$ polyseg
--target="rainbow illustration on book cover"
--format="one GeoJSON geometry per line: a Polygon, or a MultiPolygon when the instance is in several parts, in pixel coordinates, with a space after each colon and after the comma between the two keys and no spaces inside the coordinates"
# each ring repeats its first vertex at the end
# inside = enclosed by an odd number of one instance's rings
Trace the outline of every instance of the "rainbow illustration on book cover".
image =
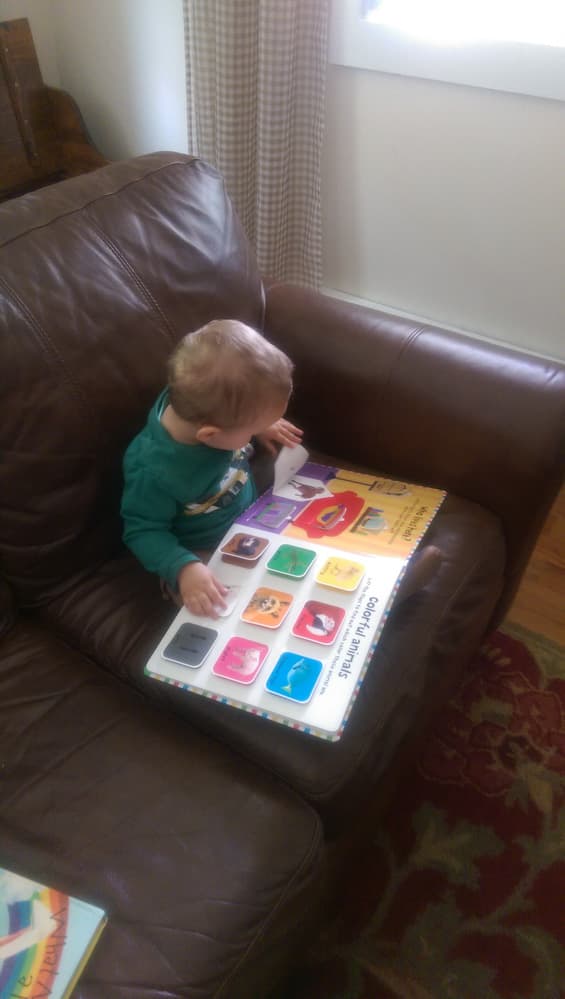
{"type": "Polygon", "coordinates": [[[0,868],[0,999],[66,999],[105,922],[104,913],[98,908],[48,886],[31,880],[16,873],[0,868]]]}

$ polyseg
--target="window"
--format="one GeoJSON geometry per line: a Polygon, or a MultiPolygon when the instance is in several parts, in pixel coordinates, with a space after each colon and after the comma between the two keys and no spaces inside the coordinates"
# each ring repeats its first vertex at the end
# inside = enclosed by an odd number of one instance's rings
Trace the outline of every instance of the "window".
{"type": "Polygon", "coordinates": [[[333,0],[330,42],[330,59],[338,64],[558,99],[565,101],[565,0],[333,0]]]}

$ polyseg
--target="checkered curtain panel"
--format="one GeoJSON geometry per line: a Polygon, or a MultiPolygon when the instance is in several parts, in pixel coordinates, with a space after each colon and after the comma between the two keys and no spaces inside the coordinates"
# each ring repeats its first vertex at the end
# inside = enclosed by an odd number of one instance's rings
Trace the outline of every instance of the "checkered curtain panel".
{"type": "Polygon", "coordinates": [[[270,277],[317,287],[321,282],[321,234],[320,163],[324,116],[329,0],[184,0],[187,71],[189,150],[216,166],[224,175],[230,196],[256,252],[261,271],[270,277]]]}

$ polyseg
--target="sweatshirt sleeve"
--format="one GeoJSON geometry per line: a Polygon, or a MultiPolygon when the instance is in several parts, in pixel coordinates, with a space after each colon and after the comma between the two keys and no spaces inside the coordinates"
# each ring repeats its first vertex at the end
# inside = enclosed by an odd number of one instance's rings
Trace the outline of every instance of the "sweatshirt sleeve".
{"type": "Polygon", "coordinates": [[[125,467],[125,485],[122,499],[121,512],[124,524],[123,541],[148,571],[156,573],[167,581],[172,588],[176,588],[178,571],[186,564],[198,560],[197,556],[180,544],[170,528],[176,513],[176,500],[163,490],[156,479],[144,469],[137,469],[129,472],[125,467]]]}

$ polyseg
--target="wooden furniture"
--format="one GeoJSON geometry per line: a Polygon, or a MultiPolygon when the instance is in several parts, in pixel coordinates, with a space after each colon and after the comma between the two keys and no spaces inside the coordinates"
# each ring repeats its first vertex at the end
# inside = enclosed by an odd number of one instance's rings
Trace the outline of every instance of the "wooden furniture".
{"type": "Polygon", "coordinates": [[[28,20],[24,18],[0,22],[0,202],[72,176],[90,171],[108,162],[93,144],[75,101],[63,91],[46,86],[43,81],[28,20]]]}
{"type": "Polygon", "coordinates": [[[506,618],[507,622],[518,624],[535,632],[554,642],[565,646],[565,616],[562,611],[565,604],[565,485],[554,504],[545,523],[543,530],[535,547],[518,591],[506,618]]]}

